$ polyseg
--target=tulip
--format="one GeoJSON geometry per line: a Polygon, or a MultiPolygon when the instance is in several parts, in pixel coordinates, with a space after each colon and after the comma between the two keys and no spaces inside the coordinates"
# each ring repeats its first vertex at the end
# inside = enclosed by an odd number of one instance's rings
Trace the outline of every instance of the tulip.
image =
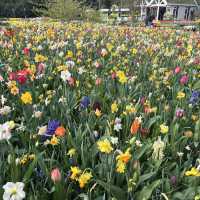
{"type": "Polygon", "coordinates": [[[177,74],[181,72],[181,67],[177,66],[174,71],[175,74],[177,74]]]}
{"type": "Polygon", "coordinates": [[[57,168],[56,168],[52,170],[51,173],[51,179],[54,183],[62,181],[61,180],[61,174],[59,169],[57,168]]]}
{"type": "Polygon", "coordinates": [[[184,115],[184,110],[182,109],[177,109],[176,112],[176,117],[178,118],[182,118],[184,115]]]}
{"type": "Polygon", "coordinates": [[[66,131],[64,127],[63,126],[59,126],[56,130],[55,133],[56,136],[64,136],[66,131]]]}
{"type": "Polygon", "coordinates": [[[25,47],[23,50],[23,54],[28,56],[30,52],[29,48],[25,47]]]}
{"type": "Polygon", "coordinates": [[[95,82],[96,85],[100,85],[102,81],[102,79],[101,78],[97,78],[95,82]]]}
{"type": "Polygon", "coordinates": [[[189,76],[187,75],[183,75],[180,80],[180,84],[184,85],[185,84],[188,82],[189,78],[189,76]]]}

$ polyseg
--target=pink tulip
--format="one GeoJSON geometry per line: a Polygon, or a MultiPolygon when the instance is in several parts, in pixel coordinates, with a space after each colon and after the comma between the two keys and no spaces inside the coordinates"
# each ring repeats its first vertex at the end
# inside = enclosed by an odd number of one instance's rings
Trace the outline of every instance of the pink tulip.
{"type": "Polygon", "coordinates": [[[59,169],[57,168],[56,168],[52,170],[51,173],[51,179],[54,183],[62,181],[61,180],[61,174],[59,169]]]}
{"type": "Polygon", "coordinates": [[[102,81],[102,79],[101,78],[97,78],[95,82],[96,85],[100,85],[102,81]]]}
{"type": "Polygon", "coordinates": [[[45,68],[45,64],[43,63],[39,63],[38,67],[37,65],[37,70],[39,74],[45,73],[44,72],[45,68]]]}
{"type": "Polygon", "coordinates": [[[4,79],[0,74],[0,82],[4,81],[4,79]]]}
{"type": "Polygon", "coordinates": [[[177,74],[181,72],[181,67],[177,66],[174,71],[175,74],[177,74]]]}
{"type": "Polygon", "coordinates": [[[116,72],[112,72],[112,76],[111,74],[112,79],[115,79],[116,77],[116,72]]]}
{"type": "Polygon", "coordinates": [[[185,84],[188,82],[189,78],[189,76],[187,75],[183,75],[180,80],[180,84],[184,85],[185,84]]]}

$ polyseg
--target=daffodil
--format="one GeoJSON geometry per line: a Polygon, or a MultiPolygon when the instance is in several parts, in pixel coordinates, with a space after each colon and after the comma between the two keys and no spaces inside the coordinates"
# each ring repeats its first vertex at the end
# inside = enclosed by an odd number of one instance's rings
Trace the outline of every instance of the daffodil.
{"type": "Polygon", "coordinates": [[[168,133],[169,129],[169,127],[164,124],[161,124],[160,127],[160,132],[164,134],[168,133]]]}
{"type": "Polygon", "coordinates": [[[74,166],[75,167],[71,167],[71,174],[70,178],[73,180],[77,180],[78,177],[81,173],[82,172],[78,167],[74,166]]]}
{"type": "Polygon", "coordinates": [[[83,172],[78,179],[79,184],[80,188],[84,188],[85,186],[89,181],[92,177],[92,176],[91,172],[83,172]]]}
{"type": "Polygon", "coordinates": [[[103,153],[109,154],[110,153],[114,150],[113,149],[111,145],[111,144],[108,139],[103,139],[105,140],[101,140],[97,142],[98,149],[103,153]]]}

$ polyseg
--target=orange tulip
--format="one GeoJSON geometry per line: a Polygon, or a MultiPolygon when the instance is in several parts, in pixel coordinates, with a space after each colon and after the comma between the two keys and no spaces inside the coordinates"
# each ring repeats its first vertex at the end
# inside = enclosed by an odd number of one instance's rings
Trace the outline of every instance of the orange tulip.
{"type": "Polygon", "coordinates": [[[136,117],[134,121],[132,122],[131,129],[131,134],[133,134],[133,135],[137,133],[139,128],[140,128],[141,120],[141,118],[140,117],[136,117]]]}
{"type": "Polygon", "coordinates": [[[56,130],[55,133],[56,136],[64,136],[66,131],[64,127],[63,126],[59,126],[56,130]]]}

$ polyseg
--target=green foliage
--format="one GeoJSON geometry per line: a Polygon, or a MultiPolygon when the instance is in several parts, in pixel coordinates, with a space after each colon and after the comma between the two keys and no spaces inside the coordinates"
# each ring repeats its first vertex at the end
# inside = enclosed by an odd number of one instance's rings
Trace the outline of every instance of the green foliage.
{"type": "Polygon", "coordinates": [[[69,20],[80,19],[82,15],[82,11],[83,12],[79,2],[78,1],[70,0],[56,0],[54,1],[50,1],[45,4],[46,5],[37,9],[36,8],[36,12],[40,13],[42,15],[47,16],[52,18],[69,20]]]}
{"type": "Polygon", "coordinates": [[[93,9],[89,9],[85,11],[83,17],[85,20],[93,22],[101,22],[101,19],[100,12],[99,12],[96,10],[93,9]]]}

